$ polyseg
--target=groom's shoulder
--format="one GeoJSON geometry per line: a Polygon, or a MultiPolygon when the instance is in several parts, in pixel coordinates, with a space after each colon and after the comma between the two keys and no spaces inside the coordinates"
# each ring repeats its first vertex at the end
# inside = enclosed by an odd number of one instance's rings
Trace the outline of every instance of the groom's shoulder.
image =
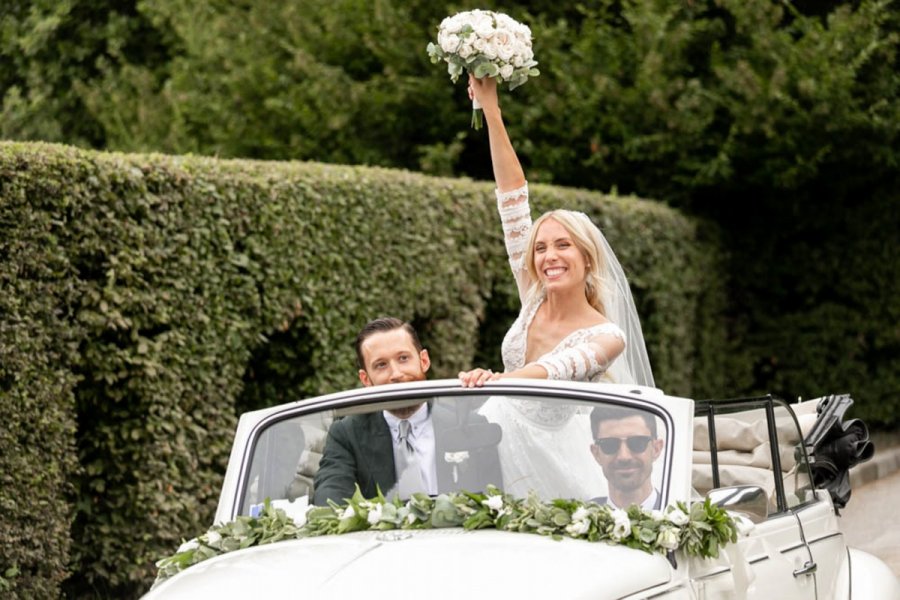
{"type": "Polygon", "coordinates": [[[380,411],[370,413],[350,415],[337,418],[332,424],[330,428],[331,433],[337,432],[341,433],[348,432],[353,432],[377,426],[381,424],[386,424],[380,411]]]}

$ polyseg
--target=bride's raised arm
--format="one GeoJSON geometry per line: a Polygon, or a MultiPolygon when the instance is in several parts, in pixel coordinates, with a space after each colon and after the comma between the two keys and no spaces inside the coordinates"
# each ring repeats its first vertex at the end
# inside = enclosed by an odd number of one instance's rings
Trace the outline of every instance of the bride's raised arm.
{"type": "Polygon", "coordinates": [[[509,261],[517,284],[520,300],[524,302],[525,295],[531,283],[525,264],[525,254],[532,222],[528,200],[528,188],[523,170],[505,128],[499,104],[496,79],[490,78],[477,79],[470,74],[469,79],[469,95],[481,104],[488,130],[491,157],[496,186],[496,194],[509,261]]]}

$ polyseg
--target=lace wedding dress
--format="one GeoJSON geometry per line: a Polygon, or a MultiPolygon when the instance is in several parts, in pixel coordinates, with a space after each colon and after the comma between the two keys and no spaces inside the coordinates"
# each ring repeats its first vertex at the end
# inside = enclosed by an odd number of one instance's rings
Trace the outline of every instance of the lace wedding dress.
{"type": "MultiPolygon", "coordinates": [[[[544,499],[560,497],[587,499],[597,496],[605,487],[605,481],[590,452],[593,437],[590,427],[588,407],[556,404],[534,400],[493,397],[486,401],[479,412],[503,429],[503,440],[499,448],[504,484],[508,493],[522,497],[532,490],[544,499]]],[[[548,378],[593,382],[606,381],[653,385],[639,324],[623,274],[621,283],[609,287],[615,293],[624,283],[628,298],[604,298],[604,306],[617,307],[628,301],[631,307],[629,333],[637,327],[638,342],[644,361],[636,360],[638,367],[633,369],[627,360],[609,359],[604,352],[602,343],[604,336],[615,336],[629,345],[628,335],[607,315],[609,322],[573,331],[552,350],[534,361],[548,371],[548,378]]],[[[502,341],[502,356],[506,372],[523,367],[526,363],[528,329],[544,299],[543,293],[529,295],[531,284],[525,266],[525,254],[532,224],[526,186],[497,196],[508,256],[522,303],[520,314],[502,341]]],[[[608,267],[621,269],[607,244],[604,248],[608,267]]]]}

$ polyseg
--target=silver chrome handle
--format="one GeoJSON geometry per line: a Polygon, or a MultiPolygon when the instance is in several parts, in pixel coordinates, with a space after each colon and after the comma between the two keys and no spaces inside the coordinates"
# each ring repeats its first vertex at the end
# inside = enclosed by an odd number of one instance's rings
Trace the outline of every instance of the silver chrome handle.
{"type": "Polygon", "coordinates": [[[793,572],[794,577],[798,577],[802,575],[810,575],[816,573],[817,569],[817,564],[812,561],[807,561],[803,567],[793,572]]]}

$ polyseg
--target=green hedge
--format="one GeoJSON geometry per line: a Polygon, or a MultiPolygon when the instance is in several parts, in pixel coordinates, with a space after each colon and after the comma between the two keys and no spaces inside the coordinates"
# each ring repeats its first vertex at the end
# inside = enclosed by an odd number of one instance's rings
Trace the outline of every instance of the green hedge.
{"type": "MultiPolygon", "coordinates": [[[[361,324],[376,315],[393,314],[415,321],[433,355],[435,376],[453,376],[476,359],[498,362],[500,335],[515,315],[516,302],[489,183],[428,177],[385,169],[87,152],[54,145],[0,143],[0,233],[2,398],[0,404],[7,427],[0,435],[0,455],[4,476],[0,522],[0,574],[13,565],[21,572],[5,582],[25,597],[63,589],[69,596],[130,596],[142,592],[154,577],[154,561],[211,521],[238,411],[358,385],[351,342],[361,324]]],[[[659,385],[671,393],[706,395],[722,389],[725,370],[724,281],[713,231],[659,205],[631,198],[606,197],[587,191],[534,186],[535,211],[561,206],[584,210],[606,231],[633,283],[659,385]]]]}
{"type": "Polygon", "coordinates": [[[73,271],[60,238],[64,226],[58,219],[60,205],[64,202],[57,187],[40,177],[27,181],[20,175],[30,170],[46,170],[40,154],[12,152],[4,146],[0,163],[0,597],[10,593],[27,597],[54,597],[67,573],[66,557],[70,548],[69,530],[75,508],[70,504],[72,480],[78,473],[75,445],[75,412],[74,391],[78,375],[72,372],[79,340],[84,338],[84,329],[72,319],[74,306],[83,289],[73,271]]]}

